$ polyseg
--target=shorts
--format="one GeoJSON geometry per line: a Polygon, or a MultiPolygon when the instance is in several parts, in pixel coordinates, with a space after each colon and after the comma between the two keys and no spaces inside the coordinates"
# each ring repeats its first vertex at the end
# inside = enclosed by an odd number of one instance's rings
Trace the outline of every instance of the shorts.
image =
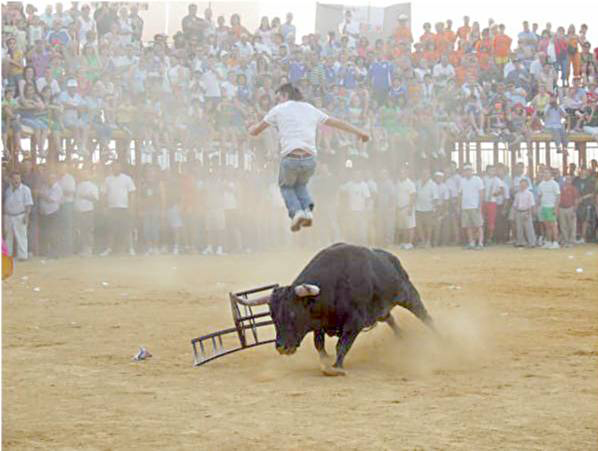
{"type": "Polygon", "coordinates": [[[435,226],[435,221],[434,212],[429,211],[425,212],[416,211],[416,221],[418,226],[423,227],[429,229],[435,226]]]}
{"type": "Polygon", "coordinates": [[[539,217],[542,222],[556,222],[556,218],[555,209],[554,207],[541,207],[539,217]]]}
{"type": "Polygon", "coordinates": [[[413,213],[409,214],[409,208],[398,209],[397,218],[397,225],[398,229],[404,230],[413,229],[416,225],[415,216],[413,213]]]}
{"type": "Polygon", "coordinates": [[[496,64],[499,65],[504,65],[509,61],[509,57],[508,56],[502,57],[496,56],[495,59],[496,64]]]}
{"type": "Polygon", "coordinates": [[[489,229],[494,229],[496,224],[497,204],[493,202],[485,202],[483,206],[484,217],[489,229]]]}
{"type": "Polygon", "coordinates": [[[481,227],[483,224],[482,216],[479,209],[463,209],[461,213],[461,227],[481,227]]]}

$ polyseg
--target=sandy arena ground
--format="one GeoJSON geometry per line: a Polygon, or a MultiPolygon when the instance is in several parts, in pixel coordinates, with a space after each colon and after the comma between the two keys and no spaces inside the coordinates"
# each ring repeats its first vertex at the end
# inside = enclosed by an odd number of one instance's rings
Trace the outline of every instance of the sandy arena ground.
{"type": "MultiPolygon", "coordinates": [[[[446,339],[438,342],[407,311],[394,310],[404,330],[404,338],[397,342],[385,324],[360,336],[346,359],[347,377],[328,378],[321,375],[310,333],[295,357],[279,357],[272,344],[235,354],[193,369],[190,338],[233,325],[226,293],[276,282],[289,283],[313,254],[313,250],[242,256],[214,257],[187,256],[80,258],[44,262],[39,260],[18,265],[15,275],[3,284],[3,448],[8,449],[296,449],[354,449],[589,450],[598,448],[598,248],[590,245],[557,251],[494,248],[472,253],[452,248],[398,253],[446,339]],[[155,357],[141,363],[130,360],[139,345],[145,345],[155,357]]],[[[328,338],[327,350],[333,351],[333,342],[328,338]]]]}

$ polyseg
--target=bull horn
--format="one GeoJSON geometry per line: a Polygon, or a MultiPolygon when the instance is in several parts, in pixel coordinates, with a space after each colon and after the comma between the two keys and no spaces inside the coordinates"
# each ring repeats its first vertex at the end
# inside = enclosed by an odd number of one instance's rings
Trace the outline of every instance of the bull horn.
{"type": "Polygon", "coordinates": [[[301,284],[303,285],[299,285],[294,288],[295,292],[298,297],[316,296],[319,294],[320,290],[319,286],[308,284],[301,284]]]}
{"type": "Polygon", "coordinates": [[[266,295],[253,299],[249,300],[243,300],[242,303],[246,305],[251,306],[263,305],[269,303],[271,299],[271,295],[269,294],[270,295],[266,295]]]}

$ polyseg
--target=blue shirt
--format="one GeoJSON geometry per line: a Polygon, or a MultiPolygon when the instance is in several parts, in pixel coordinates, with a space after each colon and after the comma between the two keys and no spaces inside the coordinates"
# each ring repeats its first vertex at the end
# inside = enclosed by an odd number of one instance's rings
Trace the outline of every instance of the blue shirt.
{"type": "Polygon", "coordinates": [[[326,66],[324,67],[325,75],[325,80],[327,84],[334,84],[336,79],[337,74],[335,69],[331,66],[326,66]]]}
{"type": "Polygon", "coordinates": [[[355,89],[357,86],[356,73],[355,68],[351,67],[349,68],[343,68],[339,71],[339,75],[341,79],[340,84],[347,89],[355,89]]]}
{"type": "Polygon", "coordinates": [[[371,64],[369,70],[368,75],[371,81],[373,88],[378,91],[386,90],[389,88],[392,74],[393,70],[393,67],[391,63],[384,61],[376,61],[371,64]]]}
{"type": "Polygon", "coordinates": [[[304,78],[307,72],[307,66],[304,64],[296,62],[292,62],[289,66],[289,82],[294,83],[303,78],[304,78]]]}

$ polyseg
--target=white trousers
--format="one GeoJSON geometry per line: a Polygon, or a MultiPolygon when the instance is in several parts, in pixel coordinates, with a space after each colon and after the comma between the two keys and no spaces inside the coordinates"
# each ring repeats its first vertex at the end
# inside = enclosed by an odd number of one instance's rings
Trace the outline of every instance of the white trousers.
{"type": "Polygon", "coordinates": [[[16,245],[16,259],[27,259],[28,255],[27,227],[24,222],[25,218],[25,213],[14,216],[8,215],[4,215],[4,227],[7,247],[10,255],[14,255],[14,250],[16,245]]]}

